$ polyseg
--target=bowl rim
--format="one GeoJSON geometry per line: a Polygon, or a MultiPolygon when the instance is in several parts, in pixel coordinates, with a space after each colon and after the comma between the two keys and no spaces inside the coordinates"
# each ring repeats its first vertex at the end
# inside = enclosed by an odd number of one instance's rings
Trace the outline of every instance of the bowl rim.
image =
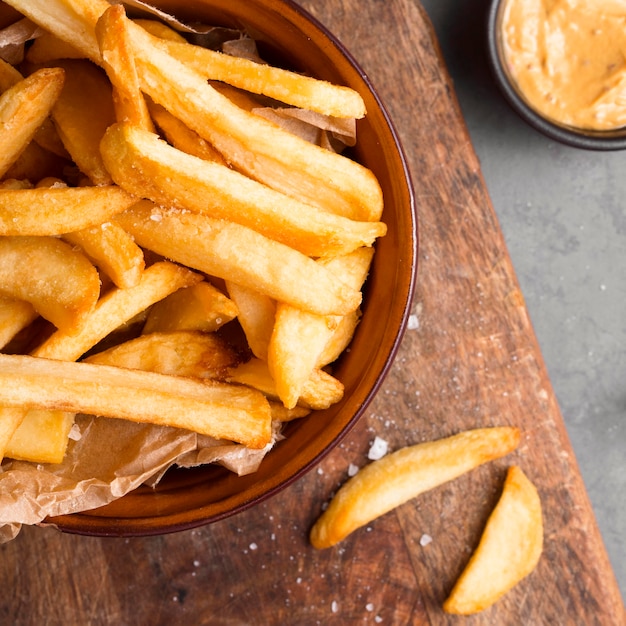
{"type": "Polygon", "coordinates": [[[614,151],[626,149],[626,126],[616,130],[596,131],[561,125],[551,121],[540,113],[526,101],[516,86],[515,82],[507,71],[500,44],[499,19],[504,6],[510,0],[490,0],[487,18],[487,51],[488,63],[497,84],[508,103],[521,118],[532,127],[546,136],[569,146],[588,150],[603,151],[614,151]]]}
{"type": "Polygon", "coordinates": [[[276,482],[262,492],[255,491],[250,498],[228,509],[209,515],[205,511],[211,504],[184,511],[185,520],[179,519],[181,512],[167,514],[157,517],[140,517],[132,518],[94,515],[89,510],[46,518],[42,523],[56,526],[59,530],[72,534],[107,537],[128,537],[153,536],[188,530],[214,523],[238,514],[269,499],[302,478],[337,446],[355,426],[364,414],[379,390],[392,367],[406,330],[416,287],[418,267],[419,229],[414,187],[408,161],[400,138],[389,113],[379,94],[366,73],[349,50],[324,24],[293,0],[276,0],[279,4],[308,22],[344,57],[363,82],[375,102],[393,143],[394,150],[402,170],[408,204],[406,208],[408,221],[412,227],[408,236],[410,240],[404,261],[410,263],[410,271],[403,281],[402,302],[395,306],[401,313],[397,330],[386,355],[382,358],[383,364],[372,387],[367,391],[358,408],[331,442],[315,454],[303,465],[282,480],[276,482]]]}

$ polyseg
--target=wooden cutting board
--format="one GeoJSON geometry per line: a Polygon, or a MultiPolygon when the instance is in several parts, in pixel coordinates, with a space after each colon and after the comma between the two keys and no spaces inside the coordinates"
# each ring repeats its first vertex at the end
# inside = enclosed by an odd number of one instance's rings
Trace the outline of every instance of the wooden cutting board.
{"type": "Polygon", "coordinates": [[[89,538],[62,534],[53,529],[26,528],[13,542],[0,547],[1,624],[168,624],[312,624],[585,624],[625,624],[623,603],[602,542],[485,185],[431,27],[420,4],[407,0],[336,0],[323,3],[308,0],[301,3],[333,31],[360,62],[385,100],[405,147],[415,184],[420,223],[420,265],[412,328],[408,330],[391,373],[365,417],[320,466],[274,498],[239,515],[204,528],[161,537],[124,539],[89,538]],[[315,551],[307,542],[308,530],[327,500],[345,478],[350,464],[362,465],[374,436],[386,438],[391,449],[473,427],[513,423],[524,431],[520,451],[416,499],[357,532],[333,550],[315,551]],[[499,495],[508,464],[518,463],[539,488],[545,515],[545,549],[537,570],[490,610],[469,619],[446,616],[440,607],[476,544],[487,517],[499,495]]]}

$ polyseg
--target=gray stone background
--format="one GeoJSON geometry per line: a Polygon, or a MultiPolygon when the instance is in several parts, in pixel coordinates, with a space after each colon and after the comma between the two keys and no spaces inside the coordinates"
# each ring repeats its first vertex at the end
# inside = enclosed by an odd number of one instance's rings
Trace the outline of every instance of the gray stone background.
{"type": "Polygon", "coordinates": [[[523,292],[531,318],[566,425],[622,594],[626,597],[626,283],[626,152],[591,152],[560,145],[531,129],[509,108],[491,78],[485,51],[487,0],[421,0],[434,27],[464,115],[523,292]]]}

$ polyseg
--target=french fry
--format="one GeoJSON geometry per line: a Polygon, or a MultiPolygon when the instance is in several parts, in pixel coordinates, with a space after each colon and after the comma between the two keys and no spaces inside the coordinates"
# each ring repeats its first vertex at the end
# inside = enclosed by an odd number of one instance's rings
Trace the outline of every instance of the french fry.
{"type": "Polygon", "coordinates": [[[444,611],[453,614],[470,615],[481,611],[492,605],[534,570],[541,556],[543,548],[543,526],[541,502],[536,488],[519,467],[513,465],[508,471],[501,497],[488,520],[479,543],[469,562],[443,605],[444,611]]]}
{"type": "Polygon", "coordinates": [[[208,332],[212,332],[237,317],[238,310],[234,302],[209,282],[203,281],[189,287],[179,290],[152,306],[143,329],[142,333],[164,332],[178,330],[194,330],[208,332]]]}
{"type": "Polygon", "coordinates": [[[99,225],[109,220],[134,204],[137,200],[117,186],[101,186],[77,188],[62,187],[9,190],[0,190],[0,236],[34,235],[41,236],[54,236],[99,225]]]}
{"type": "MultiPolygon", "coordinates": [[[[302,394],[302,389],[316,367],[325,348],[332,338],[342,319],[340,316],[319,316],[279,302],[276,308],[275,322],[268,348],[268,366],[276,385],[278,395],[287,408],[293,408],[302,394]]],[[[351,288],[360,290],[367,276],[373,255],[372,248],[359,248],[351,253],[325,261],[319,261],[343,283],[351,288]]]]}
{"type": "Polygon", "coordinates": [[[282,423],[288,422],[308,416],[311,412],[311,409],[301,406],[297,406],[292,409],[288,409],[280,402],[269,401],[272,417],[272,419],[282,423]]]}
{"type": "Polygon", "coordinates": [[[226,281],[226,288],[229,295],[237,307],[238,311],[238,321],[244,332],[248,345],[255,356],[262,360],[267,360],[269,343],[274,325],[276,309],[276,304],[275,300],[266,295],[260,294],[257,290],[241,286],[231,281],[226,281]]]}
{"type": "MultiPolygon", "coordinates": [[[[343,396],[344,388],[341,382],[323,370],[314,370],[302,389],[302,394],[298,400],[297,406],[312,410],[323,410],[338,402],[343,396]]],[[[226,380],[232,382],[249,386],[263,392],[266,396],[272,400],[278,401],[279,399],[275,384],[266,362],[253,358],[248,361],[228,370],[226,380]]],[[[284,407],[288,410],[296,410],[295,406],[290,408],[284,407]]]]}
{"type": "Polygon", "coordinates": [[[184,42],[177,42],[163,38],[157,45],[164,49],[173,57],[190,67],[209,80],[221,81],[250,92],[266,96],[289,105],[331,116],[351,118],[361,118],[365,116],[365,105],[360,95],[354,90],[273,66],[261,64],[242,57],[233,56],[184,42]]]}
{"type": "Polygon", "coordinates": [[[5,173],[5,179],[16,179],[33,181],[37,181],[47,177],[59,177],[63,175],[65,170],[69,163],[66,159],[60,157],[44,148],[33,139],[26,147],[17,159],[5,173]]]}
{"type": "Polygon", "coordinates": [[[4,297],[0,297],[0,349],[4,348],[15,336],[19,332],[25,328],[38,317],[37,313],[31,303],[4,297]]]}
{"type": "Polygon", "coordinates": [[[436,441],[417,444],[400,449],[366,466],[340,487],[327,508],[317,520],[310,532],[310,540],[313,546],[320,549],[331,547],[346,538],[350,533],[428,490],[452,480],[482,464],[510,453],[519,445],[520,431],[512,427],[496,427],[465,431],[453,436],[436,441]]]}
{"type": "Polygon", "coordinates": [[[198,157],[207,161],[216,162],[226,165],[225,161],[221,154],[208,142],[161,106],[153,103],[148,103],[148,107],[152,118],[157,126],[171,145],[185,153],[198,157]]]}
{"type": "Polygon", "coordinates": [[[353,312],[341,317],[330,338],[319,355],[317,360],[316,367],[320,369],[335,361],[341,355],[351,342],[357,327],[360,321],[362,312],[359,308],[353,312]]]}
{"type": "MultiPolygon", "coordinates": [[[[24,419],[13,433],[5,448],[5,455],[10,458],[18,460],[30,461],[34,460],[38,463],[59,463],[63,460],[67,446],[69,433],[74,423],[75,414],[61,411],[37,410],[28,411],[28,419],[24,419]]],[[[6,410],[21,412],[21,409],[8,409],[4,408],[3,415],[6,410]]]]}
{"type": "Polygon", "coordinates": [[[254,449],[263,448],[271,439],[271,415],[268,403],[263,395],[245,387],[94,364],[52,360],[22,355],[0,355],[0,403],[7,407],[67,411],[182,428],[217,438],[241,443],[254,449]]]}
{"type": "Polygon", "coordinates": [[[100,282],[96,268],[80,253],[67,244],[53,237],[2,237],[0,241],[0,295],[30,302],[39,314],[70,335],[78,333],[87,317],[95,307],[100,291],[100,282]]]}
{"type": "Polygon", "coordinates": [[[26,61],[34,65],[47,64],[62,59],[84,59],[86,55],[71,44],[57,37],[49,32],[45,32],[33,41],[26,54],[26,61]]]}
{"type": "Polygon", "coordinates": [[[33,355],[44,358],[73,361],[78,359],[113,331],[153,304],[180,288],[191,285],[202,280],[202,276],[178,265],[164,261],[152,265],[144,271],[138,284],[134,287],[123,289],[115,288],[102,296],[93,310],[86,318],[79,333],[72,335],[60,330],[54,333],[34,350],[33,355]]]}
{"type": "Polygon", "coordinates": [[[96,35],[101,53],[102,63],[113,86],[113,99],[116,115],[116,119],[120,122],[126,122],[149,131],[154,131],[154,126],[151,119],[145,99],[141,91],[135,66],[133,53],[129,40],[126,24],[125,11],[122,5],[112,5],[99,19],[96,25],[96,35]]]}
{"type": "Polygon", "coordinates": [[[346,287],[335,279],[330,271],[298,252],[240,225],[188,212],[164,209],[144,200],[116,217],[116,221],[133,236],[139,245],[163,256],[216,277],[246,286],[277,300],[288,302],[297,307],[324,315],[349,313],[360,305],[361,292],[346,287]]]}
{"type": "Polygon", "coordinates": [[[110,185],[112,180],[102,160],[99,149],[99,144],[106,129],[115,122],[115,112],[113,103],[112,88],[105,73],[87,60],[79,59],[62,59],[55,61],[55,66],[60,67],[65,71],[65,83],[60,95],[52,111],[52,117],[67,151],[82,173],[86,175],[94,185],[110,185]]]}
{"type": "Polygon", "coordinates": [[[133,21],[155,37],[175,41],[181,43],[186,43],[186,39],[179,33],[172,28],[162,22],[156,20],[150,19],[135,18],[133,21]]]}
{"type": "Polygon", "coordinates": [[[297,201],[228,168],[218,163],[208,162],[173,148],[156,135],[127,124],[115,124],[107,130],[101,144],[101,151],[104,162],[114,181],[128,192],[140,197],[148,198],[160,205],[186,209],[215,218],[236,222],[297,250],[308,256],[321,257],[347,253],[361,246],[369,246],[387,231],[384,222],[359,222],[329,213],[297,201]]]}
{"type": "Polygon", "coordinates": [[[131,288],[138,284],[145,266],[145,261],[143,252],[128,233],[121,228],[117,223],[110,221],[104,221],[99,225],[86,228],[72,232],[67,232],[63,235],[63,239],[81,248],[103,273],[107,275],[118,288],[131,288]]]}
{"type": "Polygon", "coordinates": [[[224,340],[214,333],[207,333],[187,331],[157,332],[138,337],[88,357],[85,362],[149,371],[170,375],[204,379],[216,379],[223,378],[227,368],[234,367],[239,361],[239,356],[224,340]]]}
{"type": "Polygon", "coordinates": [[[48,116],[62,89],[64,80],[64,71],[59,68],[45,68],[35,72],[28,77],[6,90],[0,97],[0,126],[2,130],[0,134],[0,176],[4,175],[30,142],[38,129],[48,116]]]}
{"type": "Polygon", "coordinates": [[[0,93],[4,92],[25,78],[13,65],[1,58],[0,59],[0,93]]]}

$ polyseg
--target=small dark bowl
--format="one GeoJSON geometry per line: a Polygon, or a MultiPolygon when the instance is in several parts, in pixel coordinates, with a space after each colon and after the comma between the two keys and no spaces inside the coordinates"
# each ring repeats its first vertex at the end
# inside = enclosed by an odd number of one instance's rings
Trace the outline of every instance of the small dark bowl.
{"type": "Polygon", "coordinates": [[[63,531],[86,535],[115,536],[153,535],[183,530],[214,522],[247,509],[275,494],[305,474],[345,436],[364,413],[390,368],[401,339],[410,310],[417,263],[417,224],[413,191],[406,161],[396,134],[380,99],[364,72],[337,39],[292,0],[250,0],[243,2],[228,0],[153,0],[152,4],[186,21],[243,29],[256,39],[263,56],[293,69],[356,89],[363,97],[369,114],[357,123],[357,144],[352,152],[353,158],[372,170],[380,181],[385,202],[383,218],[388,227],[387,235],[376,242],[376,252],[364,295],[362,318],[350,347],[340,358],[333,371],[346,387],[343,400],[332,407],[286,425],[285,436],[265,458],[255,473],[240,477],[216,465],[208,465],[192,469],[171,468],[155,489],[144,485],[102,508],[46,519],[63,531]]]}
{"type": "Polygon", "coordinates": [[[587,150],[606,151],[626,149],[626,126],[615,130],[597,131],[558,124],[545,117],[528,103],[507,68],[503,46],[501,25],[505,7],[508,0],[492,0],[488,11],[487,28],[487,46],[488,60],[496,82],[505,98],[516,113],[531,126],[548,137],[567,145],[587,150]]]}

